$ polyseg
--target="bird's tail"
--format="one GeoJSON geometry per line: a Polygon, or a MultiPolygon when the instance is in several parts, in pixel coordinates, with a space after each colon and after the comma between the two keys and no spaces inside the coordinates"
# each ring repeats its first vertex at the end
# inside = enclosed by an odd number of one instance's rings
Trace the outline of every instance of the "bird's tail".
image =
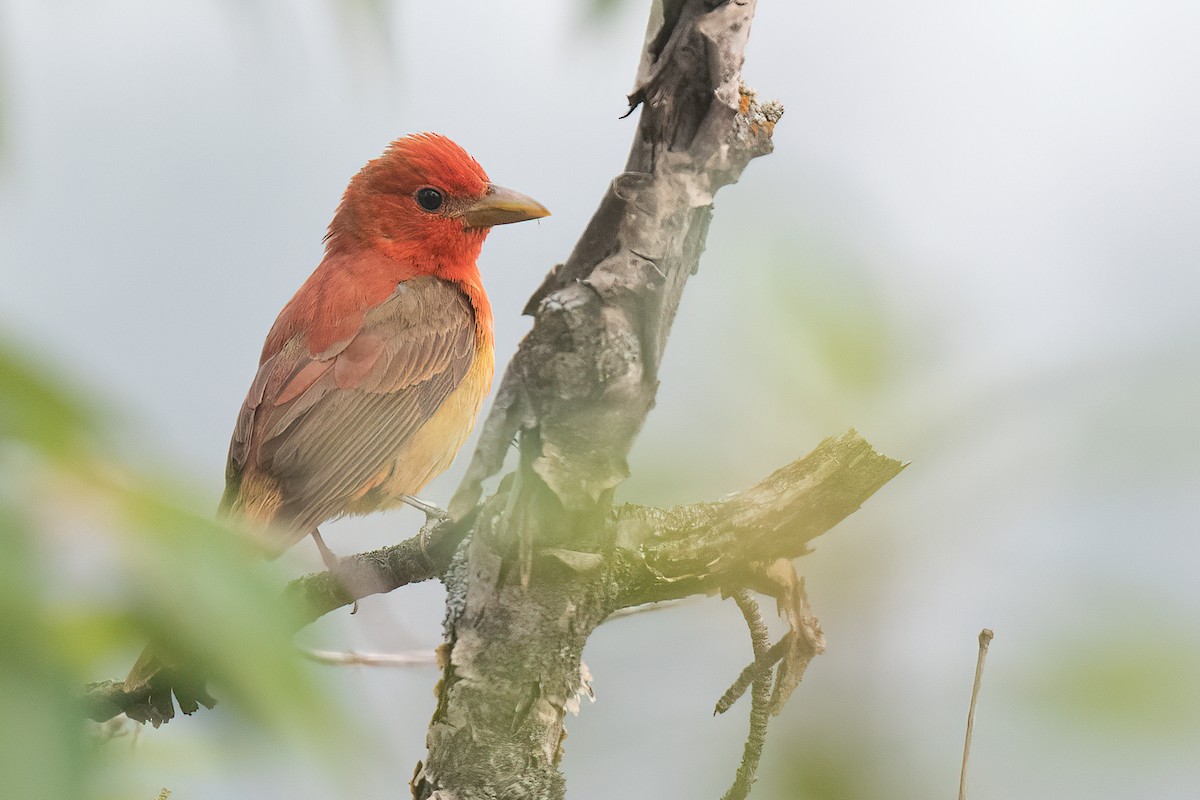
{"type": "Polygon", "coordinates": [[[289,513],[283,501],[283,496],[278,483],[273,479],[251,469],[227,481],[217,512],[217,519],[235,520],[238,525],[261,549],[261,555],[268,560],[273,560],[310,533],[316,523],[297,519],[289,513]]]}

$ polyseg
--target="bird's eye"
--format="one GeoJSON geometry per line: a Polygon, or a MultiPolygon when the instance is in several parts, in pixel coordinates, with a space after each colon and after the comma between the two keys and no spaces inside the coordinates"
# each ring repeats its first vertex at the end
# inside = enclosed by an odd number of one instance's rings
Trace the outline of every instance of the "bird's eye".
{"type": "Polygon", "coordinates": [[[437,211],[443,205],[443,195],[437,190],[430,187],[426,187],[418,190],[416,194],[416,199],[419,205],[425,210],[431,212],[437,211]]]}

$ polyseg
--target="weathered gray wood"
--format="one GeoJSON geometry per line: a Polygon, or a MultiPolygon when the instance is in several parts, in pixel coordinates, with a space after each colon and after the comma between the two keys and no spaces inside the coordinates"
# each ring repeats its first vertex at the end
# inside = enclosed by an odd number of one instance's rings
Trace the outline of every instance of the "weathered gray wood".
{"type": "Polygon", "coordinates": [[[711,219],[713,194],[736,180],[751,158],[771,151],[770,134],[783,109],[759,103],[741,84],[740,69],[756,2],[683,1],[668,4],[661,27],[652,25],[631,103],[643,107],[626,171],[615,179],[569,259],[550,274],[526,307],[536,322],[507,369],[467,475],[449,508],[453,517],[477,506],[483,481],[502,469],[514,435],[518,440],[518,469],[479,517],[462,562],[449,573],[448,656],[427,741],[428,757],[414,775],[413,790],[417,798],[563,797],[564,785],[558,765],[562,752],[565,706],[581,690],[580,655],[590,632],[620,603],[623,560],[613,557],[612,492],[628,473],[626,457],[655,399],[659,365],[686,280],[696,271],[711,219]]]}

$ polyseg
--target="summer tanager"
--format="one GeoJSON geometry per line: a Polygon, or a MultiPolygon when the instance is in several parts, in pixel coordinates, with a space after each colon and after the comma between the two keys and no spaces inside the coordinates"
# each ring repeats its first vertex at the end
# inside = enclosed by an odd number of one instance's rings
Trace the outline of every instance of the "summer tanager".
{"type": "Polygon", "coordinates": [[[494,373],[492,313],[475,263],[491,226],[543,217],[550,212],[526,195],[493,185],[477,162],[451,140],[434,133],[401,138],[352,178],[327,233],[325,258],[280,314],[267,337],[257,374],[239,414],[231,442],[221,509],[269,531],[271,549],[280,552],[311,533],[327,557],[316,526],[337,516],[365,513],[400,503],[446,469],[470,432],[494,373]]]}
{"type": "MultiPolygon", "coordinates": [[[[276,555],[311,534],[329,565],[335,563],[317,531],[319,524],[342,515],[367,513],[406,501],[447,467],[471,431],[494,374],[492,314],[476,262],[490,227],[548,216],[548,210],[528,196],[492,184],[479,164],[454,142],[441,135],[426,133],[399,138],[351,180],[326,234],[324,259],[278,316],[266,339],[257,373],[238,416],[229,451],[221,510],[261,532],[269,554],[276,555]]],[[[148,649],[130,674],[125,688],[148,681],[162,666],[148,649]]]]}

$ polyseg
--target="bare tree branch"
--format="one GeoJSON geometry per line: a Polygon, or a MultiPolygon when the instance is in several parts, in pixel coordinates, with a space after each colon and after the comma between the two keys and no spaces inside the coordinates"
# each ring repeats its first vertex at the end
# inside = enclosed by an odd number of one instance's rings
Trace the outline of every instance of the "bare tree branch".
{"type": "MultiPolygon", "coordinates": [[[[810,454],[778,470],[759,483],[724,500],[666,510],[626,505],[617,512],[618,543],[623,556],[629,557],[628,573],[617,600],[618,608],[716,591],[751,580],[753,568],[782,558],[792,559],[806,554],[810,542],[859,508],[863,502],[904,468],[902,463],[878,453],[854,430],[825,440],[810,454]]],[[[776,594],[774,589],[764,586],[763,593],[776,594]]]]}
{"type": "MultiPolygon", "coordinates": [[[[749,730],[741,761],[733,783],[723,796],[721,800],[745,800],[757,776],[757,771],[765,741],[770,714],[771,678],[769,670],[754,674],[752,692],[749,730]]],[[[768,653],[768,633],[757,602],[748,590],[743,589],[735,592],[733,596],[747,624],[750,634],[755,664],[766,659],[768,653]]],[[[720,713],[721,706],[719,702],[715,713],[720,713]]]]}
{"type": "Polygon", "coordinates": [[[302,624],[309,624],[329,612],[374,594],[386,593],[407,585],[439,577],[449,565],[456,549],[469,531],[478,510],[470,509],[463,518],[448,520],[434,524],[427,531],[396,544],[373,551],[339,558],[336,575],[330,572],[318,572],[291,581],[285,589],[285,594],[303,611],[302,624]]]}
{"type": "Polygon", "coordinates": [[[659,33],[668,41],[629,99],[644,108],[625,172],[615,178],[567,262],[553,269],[524,309],[537,321],[507,369],[466,477],[450,506],[452,516],[477,505],[485,478],[500,472],[512,438],[520,432],[521,453],[533,475],[551,489],[568,512],[586,512],[605,505],[610,491],[628,475],[626,456],[655,398],[659,365],[685,283],[696,272],[707,234],[715,191],[736,181],[751,158],[771,152],[771,133],[783,110],[777,103],[760,104],[740,80],[743,51],[756,3],[690,0],[675,19],[676,29],[659,33]]]}
{"type": "Polygon", "coordinates": [[[719,699],[714,708],[714,715],[724,714],[742,696],[751,685],[762,679],[770,677],[773,667],[784,657],[788,644],[786,637],[762,652],[755,651],[755,660],[744,669],[735,681],[719,699]]]}
{"type": "MultiPolygon", "coordinates": [[[[498,513],[481,512],[460,564],[447,573],[449,656],[440,686],[439,702],[428,736],[428,757],[413,777],[416,798],[563,797],[564,783],[558,767],[562,754],[565,706],[581,685],[581,652],[590,632],[616,608],[683,594],[657,588],[660,574],[625,546],[612,507],[613,490],[628,474],[626,457],[655,399],[660,363],[685,283],[696,271],[705,244],[715,191],[737,180],[748,161],[771,150],[771,133],[783,110],[776,104],[760,104],[740,80],[743,53],[756,2],[685,1],[654,5],[661,22],[652,21],[631,102],[643,108],[625,172],[616,177],[568,260],[551,272],[525,309],[536,321],[507,369],[464,482],[449,506],[452,515],[478,504],[484,480],[502,470],[512,438],[518,437],[518,467],[502,491],[498,513]]],[[[709,589],[698,579],[687,594],[709,589]]]]}
{"type": "Polygon", "coordinates": [[[986,628],[980,631],[978,638],[978,655],[965,735],[958,799],[966,800],[966,772],[969,759],[976,705],[981,687],[982,675],[987,652],[994,635],[992,630],[986,628]]]}
{"type": "Polygon", "coordinates": [[[364,653],[352,651],[334,651],[318,649],[299,649],[300,654],[306,658],[317,663],[333,666],[407,667],[436,665],[437,661],[436,653],[432,650],[403,653],[364,653]]]}

